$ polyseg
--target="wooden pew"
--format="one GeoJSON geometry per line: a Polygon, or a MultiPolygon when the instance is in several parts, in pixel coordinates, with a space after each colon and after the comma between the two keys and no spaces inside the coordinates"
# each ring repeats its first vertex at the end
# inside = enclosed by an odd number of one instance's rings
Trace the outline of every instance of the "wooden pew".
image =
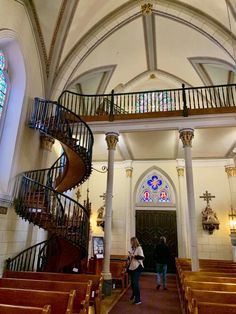
{"type": "Polygon", "coordinates": [[[112,280],[120,281],[121,283],[122,290],[124,290],[126,282],[126,273],[124,263],[121,261],[111,261],[110,264],[110,271],[112,276],[112,280]]]}
{"type": "Polygon", "coordinates": [[[43,307],[38,307],[20,306],[10,305],[4,304],[0,304],[0,313],[3,314],[49,314],[51,313],[51,309],[50,305],[46,305],[43,307]]]}
{"type": "Polygon", "coordinates": [[[234,304],[223,304],[219,303],[201,302],[196,302],[195,306],[194,307],[194,314],[232,314],[236,314],[236,305],[234,304]]]}
{"type": "Polygon", "coordinates": [[[187,299],[188,303],[187,310],[188,308],[188,313],[194,314],[194,311],[196,306],[196,302],[207,302],[214,301],[214,303],[229,304],[236,304],[236,292],[215,291],[201,290],[193,290],[189,288],[188,290],[187,288],[187,299]]]}
{"type": "Polygon", "coordinates": [[[102,297],[102,288],[103,280],[102,276],[98,275],[80,274],[68,274],[62,273],[40,272],[29,272],[21,271],[23,272],[11,271],[6,271],[2,274],[4,278],[17,278],[28,279],[41,280],[58,281],[81,282],[88,282],[88,280],[92,280],[92,285],[90,299],[90,305],[93,305],[95,309],[95,314],[100,314],[101,303],[102,297]]]}
{"type": "Polygon", "coordinates": [[[76,290],[76,294],[73,306],[73,313],[88,313],[89,307],[89,303],[91,290],[92,282],[91,280],[87,282],[67,282],[57,281],[35,280],[27,279],[5,278],[0,278],[0,287],[8,288],[27,289],[38,290],[55,291],[68,292],[72,290],[76,290]]]}
{"type": "Polygon", "coordinates": [[[69,292],[56,292],[40,290],[19,289],[7,288],[0,288],[0,304],[17,305],[21,306],[42,307],[46,304],[51,304],[51,314],[72,314],[72,310],[76,292],[74,289],[69,292]]]}

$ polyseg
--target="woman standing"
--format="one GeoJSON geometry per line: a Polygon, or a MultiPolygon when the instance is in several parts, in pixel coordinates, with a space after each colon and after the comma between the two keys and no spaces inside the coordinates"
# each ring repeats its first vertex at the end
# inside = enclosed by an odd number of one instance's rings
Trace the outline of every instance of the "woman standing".
{"type": "Polygon", "coordinates": [[[139,243],[138,239],[136,237],[132,237],[131,240],[131,249],[129,252],[130,265],[129,266],[129,271],[131,278],[132,295],[130,299],[131,300],[132,300],[134,304],[141,304],[140,295],[139,279],[140,277],[141,272],[144,268],[143,263],[144,256],[142,248],[139,243]]]}

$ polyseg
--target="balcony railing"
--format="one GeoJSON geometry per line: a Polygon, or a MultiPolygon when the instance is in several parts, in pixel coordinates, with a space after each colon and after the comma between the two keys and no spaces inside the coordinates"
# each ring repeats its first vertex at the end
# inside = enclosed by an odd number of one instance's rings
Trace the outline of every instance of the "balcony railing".
{"type": "Polygon", "coordinates": [[[192,111],[202,109],[213,109],[224,108],[227,113],[227,111],[232,112],[229,108],[236,108],[236,84],[189,88],[185,88],[184,83],[180,89],[172,89],[162,90],[115,94],[113,90],[111,94],[95,95],[87,95],[74,93],[66,90],[61,95],[58,100],[59,104],[74,112],[80,116],[88,117],[108,116],[110,120],[113,120],[115,115],[123,115],[152,114],[164,112],[170,113],[177,112],[179,115],[188,116],[192,111]]]}

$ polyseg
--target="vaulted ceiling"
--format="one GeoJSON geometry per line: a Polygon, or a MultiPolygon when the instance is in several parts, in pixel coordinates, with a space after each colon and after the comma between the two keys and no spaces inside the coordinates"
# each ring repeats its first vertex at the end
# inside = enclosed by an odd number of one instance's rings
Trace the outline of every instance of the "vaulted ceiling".
{"type": "Polygon", "coordinates": [[[157,89],[178,87],[183,83],[193,86],[208,84],[231,83],[235,81],[235,32],[236,0],[230,0],[157,0],[142,1],[136,0],[102,0],[98,1],[90,0],[55,0],[51,1],[33,0],[24,0],[30,16],[41,55],[45,84],[45,92],[48,97],[56,97],[60,91],[68,87],[84,93],[109,92],[113,89],[123,90],[157,89]]]}
{"type": "MultiPolygon", "coordinates": [[[[236,64],[235,60],[236,48],[236,0],[152,0],[146,1],[140,0],[69,0],[55,0],[51,1],[33,0],[24,0],[30,18],[41,57],[42,70],[45,89],[45,96],[52,99],[57,98],[63,89],[70,89],[79,93],[92,94],[109,92],[113,89],[118,92],[178,88],[184,83],[188,86],[215,85],[221,84],[236,83],[236,64]]],[[[116,158],[122,160],[129,156],[134,159],[152,159],[145,144],[152,139],[158,139],[158,143],[169,144],[168,149],[158,151],[162,145],[155,147],[156,156],[166,159],[179,158],[178,140],[177,131],[163,130],[154,130],[150,133],[138,130],[124,133],[122,139],[127,157],[121,149],[116,158]],[[142,154],[140,147],[146,147],[142,154]]],[[[216,147],[210,151],[201,151],[200,146],[194,151],[194,157],[199,158],[211,157],[215,158],[228,156],[230,148],[234,147],[234,125],[230,124],[224,129],[214,129],[213,134],[218,134],[219,138],[227,138],[227,144],[222,145],[220,149],[216,147]]],[[[100,134],[97,138],[95,145],[96,160],[101,160],[105,157],[100,153],[102,148],[98,148],[100,134]]],[[[209,129],[201,129],[199,135],[201,139],[200,145],[208,146],[202,142],[209,129]]]]}

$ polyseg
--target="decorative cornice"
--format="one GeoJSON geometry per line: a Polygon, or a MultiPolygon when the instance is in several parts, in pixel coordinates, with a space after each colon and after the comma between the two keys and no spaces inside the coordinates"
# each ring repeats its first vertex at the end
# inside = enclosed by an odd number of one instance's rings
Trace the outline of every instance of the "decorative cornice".
{"type": "Polygon", "coordinates": [[[236,167],[232,166],[225,166],[225,172],[227,173],[228,177],[235,177],[236,175],[236,167]]]}
{"type": "Polygon", "coordinates": [[[108,147],[108,150],[114,150],[116,149],[116,145],[118,141],[118,137],[119,135],[118,133],[110,132],[106,134],[106,139],[108,147]]]}
{"type": "Polygon", "coordinates": [[[179,132],[180,136],[179,136],[182,141],[183,145],[183,147],[192,147],[192,140],[194,136],[194,130],[189,128],[187,129],[183,129],[179,130],[179,132]]]}
{"type": "Polygon", "coordinates": [[[144,16],[151,15],[152,13],[153,8],[153,4],[149,3],[144,3],[146,4],[141,5],[141,9],[142,13],[144,16]]]}
{"type": "Polygon", "coordinates": [[[49,51],[49,54],[47,68],[48,73],[49,75],[49,70],[52,58],[55,45],[55,44],[59,29],[62,19],[63,15],[65,11],[66,3],[67,3],[66,1],[62,1],[62,2],[57,19],[55,27],[53,34],[49,51]]]}
{"type": "Polygon", "coordinates": [[[176,170],[177,168],[178,177],[183,177],[184,175],[184,167],[177,167],[176,170]]]}

